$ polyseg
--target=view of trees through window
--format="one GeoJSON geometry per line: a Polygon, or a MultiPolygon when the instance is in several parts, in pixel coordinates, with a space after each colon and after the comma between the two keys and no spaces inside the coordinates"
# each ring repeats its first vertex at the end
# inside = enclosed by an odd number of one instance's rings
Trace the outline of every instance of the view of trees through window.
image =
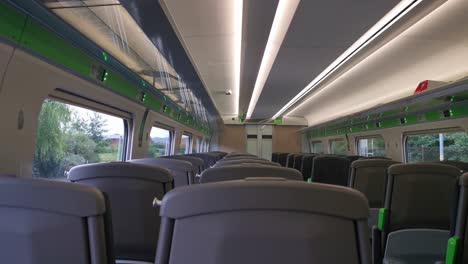
{"type": "Polygon", "coordinates": [[[330,140],[330,154],[343,155],[345,155],[347,152],[347,146],[346,141],[341,139],[336,139],[338,140],[330,140]]]}
{"type": "Polygon", "coordinates": [[[416,135],[411,135],[407,137],[406,148],[407,162],[437,161],[440,160],[454,160],[468,162],[468,135],[464,132],[452,132],[450,133],[436,133],[416,135]]]}
{"type": "Polygon", "coordinates": [[[171,131],[157,127],[153,127],[150,133],[150,137],[148,149],[148,157],[158,157],[163,156],[170,155],[171,143],[172,136],[171,135],[171,131]]]}
{"type": "Polygon", "coordinates": [[[375,137],[376,138],[367,138],[359,139],[358,142],[358,155],[367,157],[371,157],[375,156],[380,157],[384,157],[385,155],[385,143],[383,138],[379,138],[375,137]]]}
{"type": "Polygon", "coordinates": [[[124,143],[125,128],[123,119],[75,106],[48,99],[43,104],[39,116],[34,157],[33,176],[47,178],[61,178],[65,177],[67,171],[74,166],[87,163],[108,162],[121,160],[124,143]]]}

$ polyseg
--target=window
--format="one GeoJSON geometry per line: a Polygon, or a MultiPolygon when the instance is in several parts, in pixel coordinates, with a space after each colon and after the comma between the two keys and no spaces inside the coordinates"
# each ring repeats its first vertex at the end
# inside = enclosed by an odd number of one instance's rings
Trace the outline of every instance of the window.
{"type": "Polygon", "coordinates": [[[177,154],[189,154],[192,152],[190,152],[192,137],[191,135],[184,133],[181,138],[181,140],[177,154]]]}
{"type": "Polygon", "coordinates": [[[88,163],[119,161],[124,160],[124,153],[127,121],[124,119],[53,100],[47,99],[43,104],[39,115],[34,158],[33,176],[44,178],[65,178],[68,170],[77,165],[88,163]]]}
{"type": "Polygon", "coordinates": [[[406,139],[406,162],[412,162],[454,160],[468,162],[468,136],[466,132],[446,132],[444,133],[432,133],[413,135],[408,135],[406,139]]]}
{"type": "Polygon", "coordinates": [[[367,157],[371,157],[375,156],[380,157],[384,157],[385,155],[385,143],[383,138],[377,137],[373,137],[369,138],[364,138],[358,139],[358,145],[357,143],[358,151],[358,155],[367,157]]]}
{"type": "Polygon", "coordinates": [[[347,151],[347,145],[345,140],[341,139],[333,139],[335,140],[330,140],[330,154],[342,155],[346,155],[347,151]]]}
{"type": "Polygon", "coordinates": [[[320,141],[314,141],[312,142],[311,143],[311,152],[313,153],[317,153],[322,154],[323,152],[323,143],[320,141]]]}
{"type": "Polygon", "coordinates": [[[172,138],[173,133],[169,130],[162,128],[158,127],[154,127],[151,129],[147,155],[147,157],[157,157],[170,155],[171,146],[172,138]]]}

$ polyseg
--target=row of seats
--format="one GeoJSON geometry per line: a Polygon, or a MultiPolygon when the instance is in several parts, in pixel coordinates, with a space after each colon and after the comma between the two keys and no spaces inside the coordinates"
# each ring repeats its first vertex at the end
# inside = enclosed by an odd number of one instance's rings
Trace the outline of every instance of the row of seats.
{"type": "Polygon", "coordinates": [[[461,171],[451,166],[436,164],[401,164],[388,160],[357,160],[351,164],[351,175],[347,187],[327,184],[304,182],[301,172],[243,153],[207,153],[200,170],[201,161],[171,157],[137,160],[127,162],[81,165],[70,170],[68,177],[75,184],[42,180],[0,177],[0,244],[8,244],[7,252],[0,251],[0,258],[7,263],[114,263],[114,259],[153,262],[156,250],[156,263],[361,263],[423,263],[443,259],[447,239],[450,246],[446,257],[455,261],[449,263],[463,263],[468,203],[466,190],[468,174],[458,180],[460,191],[455,192],[455,182],[461,171]],[[457,194],[457,209],[450,215],[453,193],[457,194]],[[187,162],[182,169],[177,166],[170,167],[174,160],[187,162]],[[374,209],[379,212],[377,217],[368,219],[369,212],[374,209]],[[373,225],[371,251],[369,224],[373,225]],[[176,171],[191,172],[177,176],[176,171]]]}
{"type": "Polygon", "coordinates": [[[5,263],[115,263],[115,259],[153,262],[157,244],[160,222],[158,201],[168,192],[174,188],[191,184],[195,176],[207,166],[205,161],[214,163],[227,153],[200,153],[198,157],[205,157],[206,161],[194,156],[176,156],[152,159],[132,160],[128,162],[118,162],[80,165],[71,169],[68,174],[68,180],[72,183],[37,179],[23,179],[5,175],[0,176],[0,243],[3,247],[0,251],[0,260],[5,263]]]}

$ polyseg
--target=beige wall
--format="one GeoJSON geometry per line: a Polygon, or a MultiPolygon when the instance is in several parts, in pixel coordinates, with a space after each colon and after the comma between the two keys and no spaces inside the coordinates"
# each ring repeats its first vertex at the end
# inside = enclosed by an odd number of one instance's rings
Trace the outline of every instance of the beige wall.
{"type": "Polygon", "coordinates": [[[302,145],[301,138],[301,134],[299,130],[305,127],[301,126],[275,126],[273,134],[273,152],[301,152],[302,145]]]}
{"type": "Polygon", "coordinates": [[[223,129],[220,133],[219,138],[219,151],[223,151],[228,153],[233,152],[246,152],[246,143],[245,126],[237,125],[224,125],[223,129]]]}

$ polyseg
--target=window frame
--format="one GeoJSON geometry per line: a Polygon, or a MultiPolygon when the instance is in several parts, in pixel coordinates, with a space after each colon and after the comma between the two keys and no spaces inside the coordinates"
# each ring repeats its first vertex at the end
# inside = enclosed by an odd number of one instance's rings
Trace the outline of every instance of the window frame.
{"type": "Polygon", "coordinates": [[[181,140],[179,144],[179,149],[182,142],[183,135],[188,136],[189,140],[188,144],[190,145],[188,147],[189,153],[185,153],[185,149],[183,155],[192,154],[193,150],[192,147],[193,149],[193,134],[192,134],[188,132],[184,131],[181,136],[181,140]]]}
{"type": "Polygon", "coordinates": [[[324,153],[324,149],[323,147],[324,145],[322,140],[312,140],[314,141],[310,141],[309,148],[310,146],[310,152],[312,153],[316,153],[321,154],[317,152],[314,152],[314,148],[313,147],[314,143],[318,143],[322,144],[322,153],[324,153]]]}
{"type": "Polygon", "coordinates": [[[151,139],[152,141],[150,134],[151,136],[151,131],[153,128],[157,128],[165,130],[169,132],[169,146],[167,150],[166,149],[167,154],[166,156],[174,155],[172,153],[174,142],[175,135],[175,131],[174,128],[158,122],[155,122],[151,127],[151,128],[148,135],[148,144],[147,148],[149,148],[149,143],[151,139]]]}
{"type": "MultiPolygon", "coordinates": [[[[37,117],[36,130],[36,134],[39,125],[39,121],[38,119],[43,106],[46,100],[55,101],[67,105],[80,108],[89,111],[110,116],[121,119],[123,122],[123,132],[121,149],[121,153],[115,162],[123,162],[127,161],[130,156],[130,137],[132,133],[133,121],[131,113],[85,97],[72,95],[67,92],[63,91],[59,89],[56,89],[48,96],[43,99],[37,117]]],[[[36,148],[36,139],[35,137],[34,146],[34,152],[36,148]]],[[[55,180],[61,180],[59,179],[52,179],[55,180]]]]}
{"type": "Polygon", "coordinates": [[[431,134],[450,133],[454,133],[463,132],[468,134],[468,131],[467,131],[460,127],[448,127],[450,128],[446,128],[428,129],[422,130],[410,131],[403,133],[402,142],[403,159],[404,163],[408,163],[408,152],[407,145],[408,137],[411,136],[424,135],[431,134]]]}
{"type": "Polygon", "coordinates": [[[387,147],[387,143],[382,135],[378,134],[373,134],[375,135],[364,136],[356,137],[355,140],[355,148],[357,155],[362,155],[359,152],[359,141],[363,139],[382,139],[384,141],[384,145],[385,155],[386,157],[387,147]]]}

